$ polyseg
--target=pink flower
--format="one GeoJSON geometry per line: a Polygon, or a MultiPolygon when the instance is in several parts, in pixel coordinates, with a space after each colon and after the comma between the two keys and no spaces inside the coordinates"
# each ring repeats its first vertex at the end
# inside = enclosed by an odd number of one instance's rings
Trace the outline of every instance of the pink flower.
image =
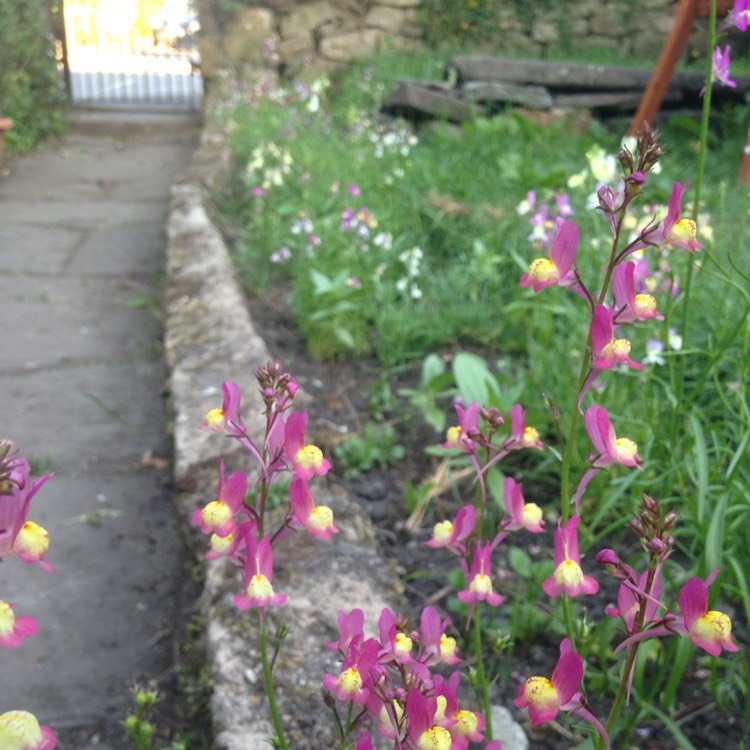
{"type": "Polygon", "coordinates": [[[656,569],[650,591],[645,590],[649,575],[649,570],[644,571],[636,580],[634,571],[632,572],[633,580],[626,580],[621,583],[618,591],[616,607],[609,606],[605,609],[608,615],[621,618],[629,635],[634,633],[636,620],[641,609],[642,601],[646,600],[643,626],[653,621],[660,606],[658,599],[661,594],[662,586],[660,569],[656,569]]]}
{"type": "Polygon", "coordinates": [[[224,477],[224,461],[220,465],[220,475],[217,493],[217,499],[194,511],[191,518],[192,523],[199,526],[204,534],[214,533],[220,537],[226,537],[236,529],[237,525],[235,516],[243,506],[247,490],[248,478],[244,473],[239,471],[232,473],[226,481],[224,477]]]}
{"type": "Polygon", "coordinates": [[[563,528],[559,519],[554,539],[554,574],[543,582],[543,589],[548,595],[554,598],[562,594],[566,594],[574,597],[581,593],[588,594],[595,594],[599,588],[598,582],[593,578],[584,574],[581,568],[577,531],[580,520],[579,515],[574,515],[568,521],[563,528]]]}
{"type": "Polygon", "coordinates": [[[344,702],[351,701],[358,705],[366,705],[371,692],[372,683],[370,672],[375,665],[380,647],[376,639],[372,638],[365,640],[359,635],[353,638],[349,645],[347,654],[342,665],[342,670],[338,676],[327,674],[323,681],[323,687],[327,690],[336,694],[339,699],[344,702]]]}
{"type": "Polygon", "coordinates": [[[536,428],[526,425],[525,420],[525,411],[520,404],[514,404],[511,408],[509,413],[511,420],[511,432],[510,439],[505,447],[516,449],[517,448],[532,448],[543,449],[543,443],[536,428]]]}
{"type": "Polygon", "coordinates": [[[475,439],[480,436],[478,425],[478,421],[480,410],[479,403],[473,402],[465,409],[459,404],[455,404],[455,408],[459,419],[459,425],[450,427],[447,431],[445,442],[439,445],[439,447],[446,448],[458,448],[462,453],[469,454],[473,454],[476,450],[477,445],[475,439]]]}
{"type": "MultiPolygon", "coordinates": [[[[730,52],[730,45],[726,45],[723,51],[718,45],[713,52],[712,61],[712,69],[711,80],[731,88],[736,87],[737,83],[729,78],[730,52]]],[[[705,92],[705,86],[701,92],[702,96],[705,92]]]]}
{"type": "Polygon", "coordinates": [[[451,665],[456,664],[462,661],[457,655],[458,648],[455,638],[446,635],[446,631],[451,623],[449,618],[442,620],[436,608],[430,604],[422,611],[420,623],[420,641],[422,649],[421,661],[428,665],[440,663],[451,665]]]}
{"type": "Polygon", "coordinates": [[[504,500],[507,511],[510,517],[509,522],[502,522],[502,528],[507,531],[522,529],[535,533],[540,533],[544,531],[544,522],[541,509],[536,503],[526,503],[522,493],[522,486],[511,477],[506,477],[504,484],[504,500]]]}
{"type": "Polygon", "coordinates": [[[343,653],[347,652],[350,644],[355,637],[363,637],[364,617],[363,609],[355,608],[348,614],[342,611],[338,611],[338,623],[340,634],[338,642],[328,642],[326,645],[329,650],[338,650],[343,653]]]}
{"type": "Polygon", "coordinates": [[[4,477],[0,477],[0,489],[4,490],[0,496],[0,559],[18,553],[14,547],[18,536],[27,523],[30,504],[32,499],[39,490],[54,474],[49,474],[32,482],[28,459],[5,455],[3,463],[4,477]]]}
{"type": "Polygon", "coordinates": [[[35,716],[27,711],[13,710],[0,715],[0,746],[5,750],[52,750],[56,747],[57,741],[55,735],[48,726],[41,726],[35,716]]]}
{"type": "Polygon", "coordinates": [[[323,455],[321,450],[317,446],[305,443],[305,432],[308,421],[308,413],[292,412],[287,419],[285,427],[285,448],[288,458],[292,462],[294,473],[303,480],[308,481],[315,475],[325,476],[331,468],[331,464],[323,455]]]}
{"type": "Polygon", "coordinates": [[[637,466],[642,459],[637,453],[638,448],[635,442],[627,438],[618,438],[609,418],[607,409],[594,404],[589,407],[585,413],[584,420],[589,436],[597,453],[588,457],[594,467],[604,468],[616,463],[628,467],[637,466]]]}
{"type": "Polygon", "coordinates": [[[466,589],[458,593],[459,600],[468,604],[474,604],[479,601],[485,601],[492,606],[499,606],[503,600],[503,596],[493,591],[491,572],[491,555],[498,540],[484,544],[478,542],[468,577],[468,585],[466,589]]]}
{"type": "Polygon", "coordinates": [[[27,563],[38,563],[43,571],[47,573],[55,573],[55,568],[44,559],[49,547],[50,539],[47,530],[34,522],[26,520],[15,538],[11,552],[21,561],[27,563]]]}
{"type": "Polygon", "coordinates": [[[389,661],[394,661],[400,664],[406,664],[414,661],[411,653],[413,646],[413,639],[409,634],[404,632],[399,620],[390,609],[384,608],[381,613],[379,624],[380,642],[382,646],[379,656],[380,664],[389,661]]]}
{"type": "Polygon", "coordinates": [[[735,2],[732,14],[731,24],[736,27],[739,31],[744,32],[750,25],[750,0],[735,0],[735,2]]]}
{"type": "Polygon", "coordinates": [[[253,535],[249,535],[247,541],[247,551],[244,580],[245,584],[245,592],[234,597],[235,605],[241,610],[246,610],[252,607],[256,607],[261,610],[266,606],[281,606],[286,602],[287,598],[285,594],[275,592],[272,585],[273,571],[273,555],[269,538],[267,534],[258,542],[253,535]]]}
{"type": "Polygon", "coordinates": [[[307,482],[297,476],[292,480],[289,491],[291,503],[296,522],[300,528],[306,529],[311,536],[316,536],[330,541],[331,535],[340,532],[334,524],[333,512],[328,506],[315,504],[307,482]]]}
{"type": "Polygon", "coordinates": [[[455,723],[455,720],[450,720],[440,715],[438,696],[427,697],[417,689],[412,689],[409,693],[406,700],[406,712],[408,720],[408,734],[415,748],[433,750],[450,750],[454,748],[453,739],[449,730],[455,723]]]}
{"type": "Polygon", "coordinates": [[[680,246],[691,252],[697,249],[702,249],[703,245],[696,240],[697,228],[695,222],[691,219],[681,217],[681,210],[682,197],[690,184],[686,182],[684,187],[679,183],[674,183],[669,202],[667,215],[664,220],[661,232],[655,233],[653,240],[657,243],[661,241],[674,246],[680,246]]]}
{"type": "Polygon", "coordinates": [[[246,435],[246,430],[239,416],[239,411],[241,403],[241,392],[237,383],[230,381],[222,383],[223,401],[221,408],[213,409],[207,412],[202,429],[208,429],[214,432],[220,432],[233,437],[238,437],[246,435]]]}
{"type": "Polygon", "coordinates": [[[626,339],[614,339],[614,333],[613,312],[603,305],[595,305],[593,317],[592,329],[593,366],[601,370],[614,368],[618,364],[625,364],[634,369],[642,369],[644,365],[632,361],[629,356],[632,344],[626,339]]]}
{"type": "Polygon", "coordinates": [[[566,711],[573,710],[579,706],[580,691],[584,670],[584,660],[573,651],[570,640],[566,638],[560,645],[560,656],[551,678],[534,676],[527,679],[514,702],[519,709],[528,708],[530,721],[534,726],[554,720],[561,710],[566,711]]]}
{"type": "Polygon", "coordinates": [[[13,605],[0,599],[0,646],[8,648],[13,648],[19,646],[27,638],[38,632],[38,623],[33,617],[16,617],[13,611],[13,605]]]}
{"type": "MultiPolygon", "coordinates": [[[[483,731],[486,724],[484,716],[480,713],[460,708],[458,702],[458,691],[460,676],[459,672],[454,672],[446,682],[441,676],[436,676],[434,694],[443,705],[442,716],[453,723],[448,728],[452,739],[451,750],[466,750],[471,742],[481,742],[484,738],[483,731]]],[[[440,719],[440,707],[435,718],[445,725],[445,721],[440,719]]]]}
{"type": "Polygon", "coordinates": [[[612,286],[615,299],[615,305],[616,311],[615,318],[618,323],[628,323],[637,320],[643,321],[655,318],[663,321],[664,317],[656,310],[656,299],[650,294],[636,294],[635,275],[636,265],[633,261],[617,264],[614,270],[612,280],[612,286]]]}
{"type": "Polygon", "coordinates": [[[447,520],[435,524],[432,537],[425,545],[435,548],[446,547],[455,553],[462,554],[465,548],[462,542],[470,536],[474,529],[477,515],[476,507],[471,504],[467,504],[458,511],[455,522],[447,520]]]}
{"type": "Polygon", "coordinates": [[[732,624],[730,619],[725,613],[708,609],[708,588],[718,574],[718,568],[704,581],[697,577],[690,578],[681,589],[678,600],[686,633],[694,644],[704,649],[714,656],[719,656],[723,648],[731,652],[738,651],[739,647],[734,643],[731,636],[732,624]]]}
{"type": "Polygon", "coordinates": [[[560,656],[551,678],[534,676],[527,679],[514,702],[518,708],[528,708],[530,721],[534,726],[555,720],[560,711],[567,711],[592,724],[602,737],[608,750],[610,746],[609,738],[603,726],[588,708],[581,687],[584,669],[583,659],[573,651],[571,641],[566,638],[560,643],[560,656]]]}
{"type": "Polygon", "coordinates": [[[531,262],[528,272],[521,277],[520,286],[525,287],[531,286],[536,293],[547,287],[558,285],[566,286],[572,284],[575,280],[572,270],[576,257],[579,238],[579,231],[576,224],[571,220],[557,219],[557,232],[554,239],[549,258],[538,258],[531,262]]]}

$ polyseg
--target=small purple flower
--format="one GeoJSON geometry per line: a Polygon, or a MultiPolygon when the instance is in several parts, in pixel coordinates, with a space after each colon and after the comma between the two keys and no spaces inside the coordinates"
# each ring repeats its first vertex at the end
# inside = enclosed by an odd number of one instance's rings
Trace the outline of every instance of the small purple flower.
{"type": "MultiPolygon", "coordinates": [[[[719,46],[715,48],[712,59],[712,69],[711,80],[728,87],[736,88],[736,82],[729,78],[730,50],[730,45],[726,45],[723,51],[719,46]]],[[[704,86],[700,93],[701,96],[705,95],[706,87],[704,86]]]]}
{"type": "Polygon", "coordinates": [[[735,0],[731,21],[731,25],[735,26],[739,31],[744,32],[750,27],[750,0],[735,0]]]}

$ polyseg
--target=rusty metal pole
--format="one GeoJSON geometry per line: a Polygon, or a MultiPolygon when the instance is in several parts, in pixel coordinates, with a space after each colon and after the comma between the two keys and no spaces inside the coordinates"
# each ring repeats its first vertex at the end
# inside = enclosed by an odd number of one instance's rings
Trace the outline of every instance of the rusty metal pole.
{"type": "Polygon", "coordinates": [[[628,135],[635,136],[644,122],[652,124],[660,108],[678,62],[681,57],[694,22],[697,16],[697,0],[681,0],[676,12],[673,27],[662,49],[657,65],[641,100],[635,115],[628,131],[628,135]]]}

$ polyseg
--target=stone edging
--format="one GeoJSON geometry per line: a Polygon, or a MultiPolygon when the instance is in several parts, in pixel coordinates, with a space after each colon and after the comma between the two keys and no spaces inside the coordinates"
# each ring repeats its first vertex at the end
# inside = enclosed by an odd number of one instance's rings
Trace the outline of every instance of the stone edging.
{"type": "MultiPolygon", "coordinates": [[[[221,382],[235,379],[244,391],[243,416],[252,431],[252,415],[262,413],[253,372],[270,359],[266,346],[252,325],[226,246],[207,209],[209,196],[228,170],[228,154],[223,133],[209,117],[190,166],[173,185],[168,221],[165,345],[174,420],[174,478],[182,523],[189,527],[191,511],[214,498],[220,458],[226,460],[227,470],[239,468],[252,473],[251,457],[227,438],[196,429],[207,410],[221,404],[221,382]]],[[[320,684],[326,672],[336,671],[336,660],[323,644],[337,638],[337,611],[362,607],[369,627],[374,629],[383,606],[396,607],[395,581],[377,551],[372,527],[365,513],[338,490],[321,482],[316,489],[316,501],[333,507],[340,532],[330,543],[306,537],[294,545],[285,539],[276,558],[274,587],[290,597],[280,613],[293,630],[285,642],[278,678],[281,711],[289,710],[291,745],[296,748],[308,747],[307,742],[330,744],[330,739],[313,721],[321,712],[320,684]],[[307,723],[300,727],[297,717],[306,703],[307,723]]],[[[209,668],[214,681],[212,711],[217,747],[221,750],[266,750],[270,731],[257,643],[257,619],[252,612],[240,613],[233,604],[233,595],[242,591],[239,571],[222,560],[205,564],[206,579],[200,607],[204,620],[209,668]]],[[[206,539],[189,531],[197,555],[205,553],[206,539]]]]}

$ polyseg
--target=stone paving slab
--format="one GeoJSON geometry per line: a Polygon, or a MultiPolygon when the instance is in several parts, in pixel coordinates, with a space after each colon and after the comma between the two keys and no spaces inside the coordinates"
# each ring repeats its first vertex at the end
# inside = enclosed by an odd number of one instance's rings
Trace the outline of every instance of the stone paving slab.
{"type": "Polygon", "coordinates": [[[3,301],[4,314],[14,320],[33,322],[20,337],[18,329],[6,326],[0,327],[0,349],[3,353],[0,369],[5,371],[65,365],[78,361],[90,362],[139,360],[154,355],[159,330],[156,319],[145,309],[133,305],[140,305],[143,298],[153,294],[153,288],[147,283],[126,277],[95,278],[89,275],[64,276],[32,275],[0,276],[0,297],[3,301]]]}
{"type": "Polygon", "coordinates": [[[172,673],[185,612],[192,609],[195,590],[176,517],[168,469],[169,447],[159,308],[165,239],[164,225],[171,182],[187,162],[199,132],[196,117],[182,113],[162,117],[158,123],[137,113],[75,113],[70,134],[38,151],[7,163],[9,175],[0,179],[0,390],[3,394],[2,435],[33,460],[35,473],[55,472],[32,503],[30,518],[49,529],[51,541],[48,558],[59,572],[48,576],[36,566],[6,559],[0,567],[0,597],[15,603],[17,614],[36,617],[41,631],[18,648],[0,653],[0,712],[24,707],[57,732],[60,750],[129,749],[122,723],[132,706],[131,685],[154,678],[160,686],[172,673]]]}

